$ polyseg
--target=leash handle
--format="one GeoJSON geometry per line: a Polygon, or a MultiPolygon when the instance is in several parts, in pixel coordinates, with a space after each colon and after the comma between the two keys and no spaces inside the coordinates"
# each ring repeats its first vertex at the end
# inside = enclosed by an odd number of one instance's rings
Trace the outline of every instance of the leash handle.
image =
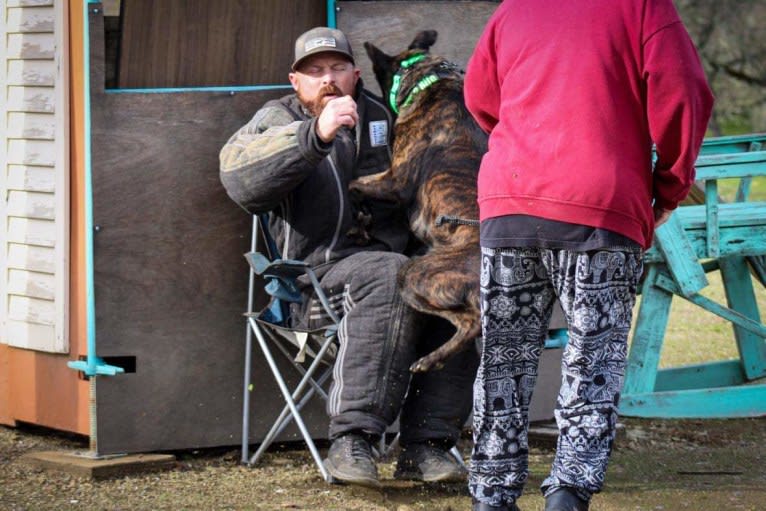
{"type": "Polygon", "coordinates": [[[448,215],[441,215],[436,218],[435,225],[437,226],[441,226],[446,223],[454,225],[480,226],[480,220],[471,219],[464,219],[459,217],[448,215]]]}

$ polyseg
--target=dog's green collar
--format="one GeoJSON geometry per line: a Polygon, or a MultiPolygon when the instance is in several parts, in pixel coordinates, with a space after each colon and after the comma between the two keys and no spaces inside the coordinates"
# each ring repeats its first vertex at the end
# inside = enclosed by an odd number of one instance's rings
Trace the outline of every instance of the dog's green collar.
{"type": "Polygon", "coordinates": [[[418,53],[402,61],[398,70],[394,76],[392,86],[389,95],[389,105],[394,113],[398,115],[400,107],[405,107],[412,103],[416,94],[426,89],[441,79],[436,73],[429,74],[419,80],[415,86],[410,91],[402,104],[398,105],[396,100],[401,85],[402,71],[425,59],[426,55],[422,53],[418,53]]]}

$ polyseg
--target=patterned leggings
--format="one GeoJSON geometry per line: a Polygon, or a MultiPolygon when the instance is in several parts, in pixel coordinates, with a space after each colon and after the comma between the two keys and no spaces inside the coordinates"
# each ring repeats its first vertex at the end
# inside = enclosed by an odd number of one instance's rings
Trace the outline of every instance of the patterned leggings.
{"type": "Polygon", "coordinates": [[[493,505],[510,505],[521,495],[528,473],[528,411],[554,300],[559,298],[569,325],[569,342],[563,354],[562,379],[555,415],[559,430],[558,444],[550,475],[541,486],[545,496],[561,486],[571,487],[586,499],[602,488],[615,432],[619,396],[624,377],[627,343],[638,281],[642,272],[642,251],[637,248],[615,248],[578,252],[559,249],[517,248],[490,249],[482,247],[481,294],[483,341],[481,362],[474,386],[474,444],[468,488],[475,499],[493,505]]]}

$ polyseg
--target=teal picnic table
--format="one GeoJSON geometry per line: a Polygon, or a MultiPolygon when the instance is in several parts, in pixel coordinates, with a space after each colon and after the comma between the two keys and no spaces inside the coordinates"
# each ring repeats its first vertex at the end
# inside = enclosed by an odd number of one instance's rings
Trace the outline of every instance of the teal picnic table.
{"type": "MultiPolygon", "coordinates": [[[[715,418],[766,416],[766,364],[766,327],[761,320],[754,287],[766,285],[766,201],[748,201],[752,178],[766,175],[766,134],[706,139],[696,164],[698,181],[704,182],[704,204],[681,206],[657,232],[654,245],[645,255],[645,276],[641,290],[641,300],[630,350],[620,411],[625,416],[669,418],[715,418]],[[675,298],[682,298],[697,306],[701,314],[709,313],[721,317],[732,325],[739,356],[735,359],[659,369],[660,356],[669,318],[671,302],[675,298]],[[707,275],[712,272],[720,272],[727,304],[718,303],[699,293],[709,285],[707,275]],[[722,202],[718,190],[718,182],[725,179],[739,179],[739,185],[734,202],[722,202]]],[[[703,332],[690,340],[690,348],[703,352],[709,349],[703,332]]]]}

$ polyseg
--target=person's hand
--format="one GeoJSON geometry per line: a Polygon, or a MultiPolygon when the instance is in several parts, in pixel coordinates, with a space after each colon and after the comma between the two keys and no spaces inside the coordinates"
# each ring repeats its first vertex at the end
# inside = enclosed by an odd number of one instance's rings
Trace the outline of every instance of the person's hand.
{"type": "Polygon", "coordinates": [[[673,212],[673,210],[664,209],[660,207],[654,207],[653,209],[654,213],[655,229],[659,227],[667,221],[673,212]]]}
{"type": "Polygon", "coordinates": [[[334,139],[339,129],[343,126],[352,128],[358,123],[358,116],[356,104],[352,97],[346,96],[331,99],[324,107],[317,121],[316,128],[316,132],[318,136],[323,142],[328,143],[334,139]]]}

